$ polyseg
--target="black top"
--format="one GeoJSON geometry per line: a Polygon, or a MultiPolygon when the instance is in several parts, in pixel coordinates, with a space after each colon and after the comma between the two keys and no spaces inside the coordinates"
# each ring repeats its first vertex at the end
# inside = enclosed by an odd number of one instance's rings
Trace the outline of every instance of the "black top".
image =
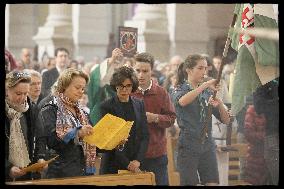
{"type": "Polygon", "coordinates": [[[120,118],[122,118],[126,120],[127,121],[134,121],[134,123],[131,130],[130,131],[129,135],[130,135],[126,144],[125,145],[125,153],[128,154],[129,159],[135,159],[135,149],[134,149],[136,145],[135,137],[132,136],[136,136],[136,128],[135,115],[132,103],[130,102],[132,101],[127,101],[129,102],[119,102],[119,103],[122,108],[124,115],[124,116],[120,118]]]}
{"type": "Polygon", "coordinates": [[[53,68],[43,73],[42,78],[42,94],[44,97],[49,95],[48,94],[50,93],[52,85],[54,84],[59,76],[59,73],[56,67],[54,68],[53,68]]]}
{"type": "Polygon", "coordinates": [[[279,97],[278,92],[279,82],[279,78],[276,79],[271,81],[257,88],[253,95],[253,103],[257,114],[264,114],[266,119],[267,124],[266,125],[266,135],[271,135],[278,134],[279,132],[279,97]]]}
{"type": "Polygon", "coordinates": [[[84,157],[84,153],[81,145],[75,143],[73,138],[67,143],[57,137],[56,130],[57,110],[58,108],[56,100],[51,96],[49,98],[54,100],[45,103],[41,109],[39,114],[40,120],[44,128],[44,132],[46,139],[48,148],[54,150],[59,156],[57,159],[49,164],[47,175],[47,178],[58,178],[63,177],[80,176],[84,175],[85,161],[84,157]]]}
{"type": "Polygon", "coordinates": [[[103,102],[100,107],[101,113],[101,117],[108,113],[109,113],[115,116],[120,117],[127,120],[134,120],[134,124],[130,131],[130,135],[122,151],[115,149],[103,154],[101,163],[100,174],[116,174],[118,170],[125,170],[129,164],[131,160],[138,160],[142,165],[148,145],[149,135],[148,131],[146,113],[144,107],[144,102],[141,100],[134,97],[130,97],[129,102],[125,103],[122,103],[119,101],[117,95],[103,102]]]}

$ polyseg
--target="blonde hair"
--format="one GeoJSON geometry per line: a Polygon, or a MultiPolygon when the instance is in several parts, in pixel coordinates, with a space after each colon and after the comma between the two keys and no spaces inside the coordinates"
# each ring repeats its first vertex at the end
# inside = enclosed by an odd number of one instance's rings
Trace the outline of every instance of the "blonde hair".
{"type": "Polygon", "coordinates": [[[5,86],[5,87],[9,89],[10,88],[11,88],[15,87],[18,83],[22,82],[23,83],[29,83],[31,82],[31,78],[29,73],[15,70],[10,72],[6,75],[5,86]]]}
{"type": "Polygon", "coordinates": [[[89,80],[89,76],[82,71],[77,69],[71,68],[67,68],[69,69],[64,70],[60,75],[56,82],[57,82],[57,85],[53,88],[53,92],[56,93],[63,93],[65,90],[70,84],[74,78],[75,77],[80,77],[84,78],[87,84],[88,84],[89,80]]]}
{"type": "Polygon", "coordinates": [[[29,76],[34,76],[38,78],[42,79],[42,75],[37,71],[32,69],[24,69],[23,71],[28,73],[31,75],[29,76]]]}

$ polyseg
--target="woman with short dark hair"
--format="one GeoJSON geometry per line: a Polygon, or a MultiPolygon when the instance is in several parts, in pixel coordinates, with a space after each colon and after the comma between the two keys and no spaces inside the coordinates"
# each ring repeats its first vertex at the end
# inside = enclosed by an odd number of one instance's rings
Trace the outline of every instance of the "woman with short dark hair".
{"type": "Polygon", "coordinates": [[[144,102],[134,97],[130,97],[131,92],[134,92],[138,87],[138,80],[133,69],[126,66],[122,66],[115,71],[112,76],[110,83],[111,87],[116,91],[116,95],[113,97],[108,99],[101,104],[101,117],[109,113],[118,117],[122,118],[127,121],[135,121],[130,131],[129,137],[127,142],[125,143],[124,148],[111,150],[111,151],[103,154],[100,171],[101,174],[117,174],[119,170],[128,170],[134,172],[140,172],[140,166],[144,159],[148,144],[148,140],[149,136],[148,132],[147,123],[146,113],[144,107],[144,102]]]}

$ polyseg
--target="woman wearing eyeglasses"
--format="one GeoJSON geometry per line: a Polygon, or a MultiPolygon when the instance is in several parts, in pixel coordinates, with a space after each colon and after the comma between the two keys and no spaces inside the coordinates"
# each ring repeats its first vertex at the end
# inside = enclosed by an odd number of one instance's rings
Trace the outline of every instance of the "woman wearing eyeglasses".
{"type": "Polygon", "coordinates": [[[134,92],[138,87],[138,80],[132,68],[126,66],[122,66],[115,71],[112,76],[110,83],[112,89],[116,91],[116,95],[113,97],[108,99],[102,103],[100,107],[101,111],[101,117],[108,113],[124,119],[127,121],[135,121],[130,131],[128,139],[123,148],[113,150],[109,152],[103,154],[100,171],[100,174],[117,174],[119,170],[128,170],[134,172],[140,172],[140,166],[144,159],[148,144],[149,136],[148,132],[147,123],[146,113],[144,107],[144,102],[134,97],[130,97],[131,92],[134,92]]]}
{"type": "Polygon", "coordinates": [[[45,144],[43,138],[41,138],[43,129],[37,121],[37,107],[33,104],[31,102],[28,96],[31,78],[26,72],[13,71],[6,75],[5,86],[6,95],[5,100],[5,181],[20,180],[29,180],[33,178],[39,178],[39,175],[28,173],[20,169],[38,161],[44,161],[45,153],[45,144]]]}

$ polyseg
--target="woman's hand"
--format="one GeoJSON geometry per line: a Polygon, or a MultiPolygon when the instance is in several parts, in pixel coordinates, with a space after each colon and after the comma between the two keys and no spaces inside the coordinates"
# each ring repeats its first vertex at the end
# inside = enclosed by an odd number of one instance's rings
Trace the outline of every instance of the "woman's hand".
{"type": "Polygon", "coordinates": [[[16,178],[22,176],[26,174],[26,171],[23,170],[16,166],[14,166],[10,169],[10,173],[9,174],[11,178],[16,178]]]}
{"type": "Polygon", "coordinates": [[[213,100],[213,96],[212,94],[209,98],[208,103],[215,107],[219,106],[222,102],[219,98],[215,97],[213,100]]]}
{"type": "Polygon", "coordinates": [[[133,172],[137,172],[142,171],[138,168],[140,167],[140,162],[136,160],[133,160],[132,162],[131,160],[127,168],[127,169],[133,172]]]}
{"type": "Polygon", "coordinates": [[[216,84],[216,79],[212,79],[210,80],[209,80],[203,83],[202,85],[203,85],[205,89],[208,88],[214,91],[218,91],[220,88],[220,84],[216,84]]]}
{"type": "Polygon", "coordinates": [[[93,127],[90,125],[85,125],[80,129],[78,131],[78,135],[81,139],[82,138],[86,136],[91,135],[93,132],[93,127]]]}
{"type": "MultiPolygon", "coordinates": [[[[121,141],[120,142],[116,147],[117,150],[121,150],[122,151],[126,142],[128,141],[128,139],[124,139],[121,141]]],[[[129,137],[129,136],[128,135],[128,137],[129,137]]]]}

